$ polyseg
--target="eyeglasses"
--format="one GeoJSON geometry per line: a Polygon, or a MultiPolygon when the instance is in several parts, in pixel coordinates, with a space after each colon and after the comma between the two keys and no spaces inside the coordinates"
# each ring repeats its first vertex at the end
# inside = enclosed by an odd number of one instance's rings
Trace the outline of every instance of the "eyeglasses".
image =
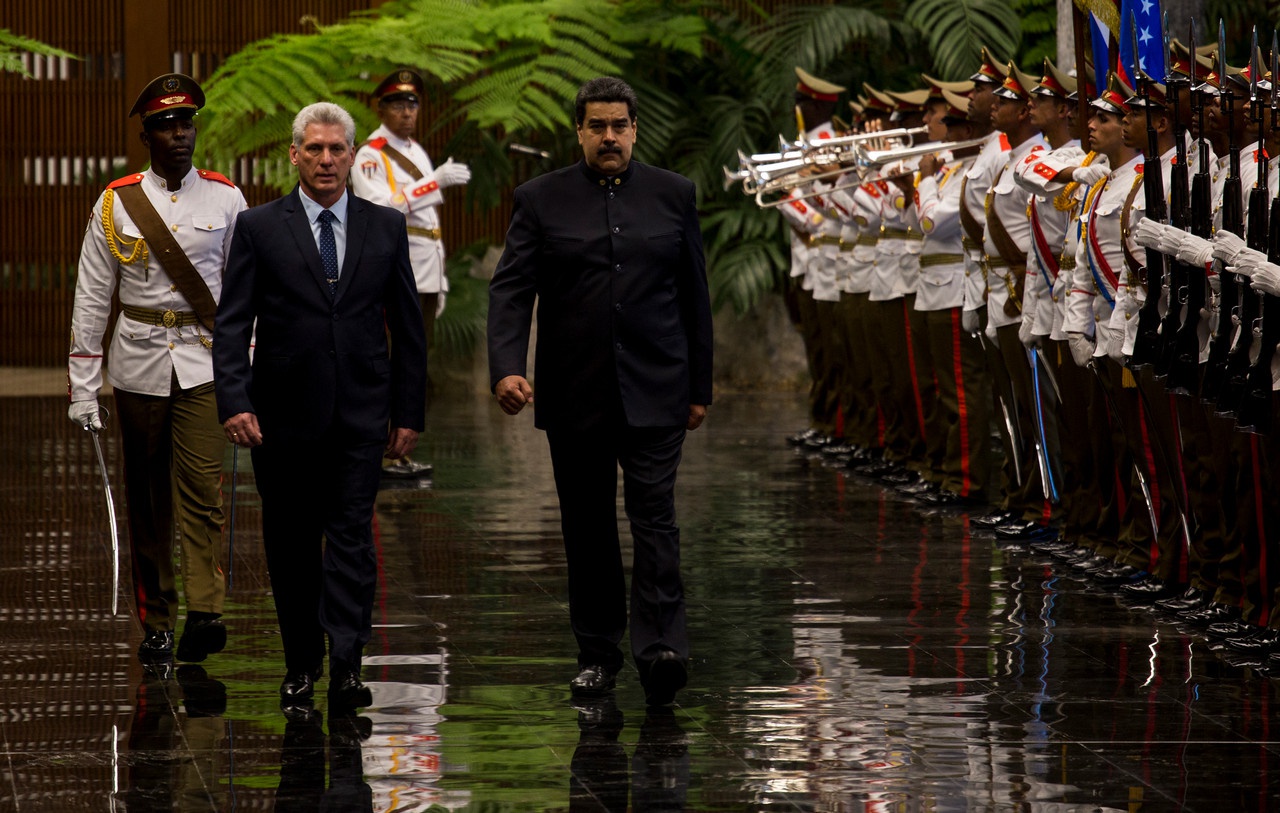
{"type": "Polygon", "coordinates": [[[400,113],[416,111],[419,107],[418,102],[400,101],[397,101],[384,104],[384,107],[394,113],[400,113]]]}

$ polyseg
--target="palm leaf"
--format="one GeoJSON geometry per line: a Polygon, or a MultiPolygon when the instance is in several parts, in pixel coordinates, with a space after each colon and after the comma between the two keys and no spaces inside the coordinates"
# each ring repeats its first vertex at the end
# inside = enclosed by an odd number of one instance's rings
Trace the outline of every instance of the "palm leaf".
{"type": "Polygon", "coordinates": [[[942,78],[959,78],[970,74],[979,61],[981,47],[986,46],[997,59],[1009,59],[1015,54],[1021,39],[1021,29],[1018,16],[1012,12],[1007,0],[912,0],[905,19],[921,33],[933,54],[934,68],[942,78]]]}

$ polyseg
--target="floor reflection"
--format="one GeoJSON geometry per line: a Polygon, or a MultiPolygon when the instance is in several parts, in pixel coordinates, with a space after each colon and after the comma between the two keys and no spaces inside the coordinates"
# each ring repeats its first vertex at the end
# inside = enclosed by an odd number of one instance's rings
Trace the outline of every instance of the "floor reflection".
{"type": "MultiPolygon", "coordinates": [[[[800,398],[723,396],[706,428],[690,436],[678,490],[694,656],[689,686],[669,715],[647,714],[634,670],[624,671],[616,696],[595,704],[571,703],[565,684],[574,671],[554,489],[544,440],[527,421],[506,419],[487,400],[433,405],[419,459],[435,463],[435,479],[386,489],[379,496],[375,530],[382,573],[364,673],[375,702],[358,716],[331,716],[320,691],[313,707],[281,710],[277,693],[283,661],[261,549],[259,503],[245,456],[223,485],[237,505],[228,648],[202,664],[144,671],[132,656],[140,635],[126,614],[110,617],[110,550],[101,487],[89,438],[66,422],[61,398],[0,397],[0,703],[4,766],[0,811],[579,811],[1223,811],[1280,809],[1276,684],[1220,658],[1203,643],[1026,552],[1003,549],[955,512],[934,513],[788,449],[781,439],[804,422],[800,398]]],[[[118,443],[108,430],[104,450],[120,483],[118,443]]]]}

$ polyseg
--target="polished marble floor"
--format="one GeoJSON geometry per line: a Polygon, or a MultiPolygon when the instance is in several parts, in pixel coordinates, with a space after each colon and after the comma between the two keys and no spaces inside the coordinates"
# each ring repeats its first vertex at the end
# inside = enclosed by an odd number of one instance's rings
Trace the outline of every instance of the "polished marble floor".
{"type": "MultiPolygon", "coordinates": [[[[875,811],[1267,811],[1280,809],[1280,683],[1220,661],[1200,639],[1183,634],[1038,558],[973,531],[961,512],[926,514],[907,500],[795,452],[782,439],[804,422],[802,401],[794,395],[725,395],[687,445],[678,492],[694,654],[690,683],[669,715],[647,714],[634,671],[623,672],[615,702],[573,705],[565,687],[574,670],[555,502],[545,442],[526,416],[508,419],[484,398],[435,404],[418,458],[435,464],[434,480],[381,491],[375,528],[382,575],[364,673],[375,703],[356,718],[330,718],[321,698],[311,719],[286,719],[277,705],[282,659],[260,546],[258,501],[245,455],[238,462],[228,651],[168,674],[146,675],[132,654],[140,638],[122,589],[120,615],[110,616],[110,556],[103,496],[90,438],[66,421],[62,397],[0,397],[0,811],[875,811]]],[[[106,433],[113,482],[120,483],[117,443],[106,433]]]]}

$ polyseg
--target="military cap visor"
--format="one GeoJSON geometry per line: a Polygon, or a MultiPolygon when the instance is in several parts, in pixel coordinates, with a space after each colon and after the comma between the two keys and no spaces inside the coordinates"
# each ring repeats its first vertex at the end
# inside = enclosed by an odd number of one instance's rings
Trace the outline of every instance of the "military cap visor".
{"type": "Polygon", "coordinates": [[[982,62],[977,72],[970,76],[969,80],[976,83],[1002,84],[1008,72],[1008,68],[995,62],[991,57],[987,49],[983,47],[981,51],[982,62]]]}
{"type": "Polygon", "coordinates": [[[1110,77],[1110,82],[1100,95],[1089,104],[1092,108],[1121,116],[1130,112],[1129,99],[1134,95],[1133,90],[1126,85],[1113,73],[1110,77]]]}
{"type": "Polygon", "coordinates": [[[407,69],[401,69],[390,74],[374,89],[374,96],[380,103],[404,100],[416,103],[420,103],[424,90],[424,82],[421,76],[415,71],[407,69]]]}
{"type": "Polygon", "coordinates": [[[171,73],[157,77],[147,84],[139,95],[130,111],[129,116],[139,115],[144,124],[156,123],[177,118],[191,118],[205,103],[204,92],[195,80],[183,74],[171,73]]]}
{"type": "Polygon", "coordinates": [[[798,66],[794,68],[798,81],[795,92],[819,101],[837,102],[839,95],[845,91],[845,87],[817,78],[798,66]]]}

